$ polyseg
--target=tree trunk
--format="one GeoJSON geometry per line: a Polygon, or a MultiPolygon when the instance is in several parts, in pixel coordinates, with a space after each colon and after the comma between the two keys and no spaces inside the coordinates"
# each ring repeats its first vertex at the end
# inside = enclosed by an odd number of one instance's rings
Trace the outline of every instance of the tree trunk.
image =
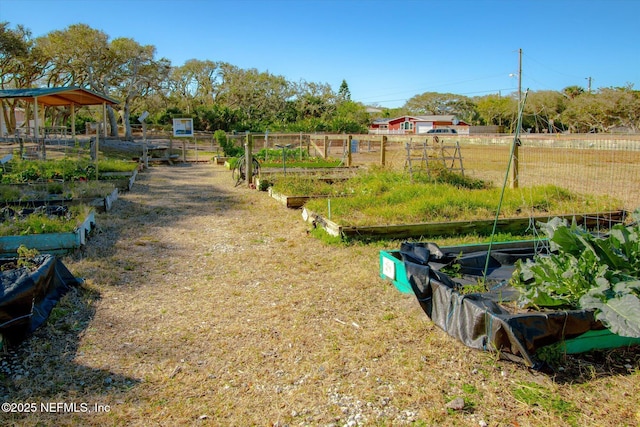
{"type": "Polygon", "coordinates": [[[11,121],[10,117],[9,112],[14,110],[10,106],[9,102],[6,102],[6,103],[9,107],[10,108],[6,108],[4,107],[5,101],[0,101],[0,108],[2,109],[3,119],[3,123],[5,124],[7,133],[8,135],[12,135],[14,131],[15,127],[15,115],[11,121]]]}
{"type": "Polygon", "coordinates": [[[111,105],[107,105],[107,114],[110,125],[110,136],[114,138],[118,138],[119,134],[118,133],[118,127],[117,118],[113,109],[111,105]]]}
{"type": "Polygon", "coordinates": [[[133,140],[131,128],[130,123],[130,100],[128,96],[124,103],[123,116],[123,122],[125,130],[125,140],[131,141],[133,140]]]}

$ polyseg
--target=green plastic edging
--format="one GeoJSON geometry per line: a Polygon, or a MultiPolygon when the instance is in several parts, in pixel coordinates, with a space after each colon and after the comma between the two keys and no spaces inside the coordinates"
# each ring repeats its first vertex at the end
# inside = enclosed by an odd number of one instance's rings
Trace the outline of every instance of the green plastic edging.
{"type": "Polygon", "coordinates": [[[609,349],[635,345],[640,345],[640,338],[625,337],[615,334],[607,329],[602,330],[591,330],[575,338],[563,341],[561,345],[562,350],[567,354],[573,354],[582,353],[597,349],[609,349]]]}
{"type": "Polygon", "coordinates": [[[401,260],[399,251],[380,251],[380,269],[379,273],[381,278],[389,280],[393,283],[397,290],[403,293],[414,293],[408,281],[405,267],[403,261],[401,260]]]}

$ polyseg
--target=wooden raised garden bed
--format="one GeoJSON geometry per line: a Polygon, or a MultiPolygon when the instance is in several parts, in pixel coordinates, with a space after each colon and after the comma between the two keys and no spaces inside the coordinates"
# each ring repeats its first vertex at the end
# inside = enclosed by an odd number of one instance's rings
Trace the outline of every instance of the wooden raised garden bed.
{"type": "MultiPolygon", "coordinates": [[[[46,194],[46,184],[43,184],[43,191],[31,191],[34,186],[30,184],[4,184],[12,187],[14,192],[22,194],[15,199],[6,199],[2,200],[2,204],[9,206],[26,206],[35,207],[47,205],[69,205],[85,204],[101,212],[108,211],[112,208],[113,204],[119,197],[119,187],[130,188],[135,180],[135,175],[131,175],[130,177],[119,181],[121,185],[117,187],[118,181],[107,180],[103,182],[115,185],[110,186],[111,190],[104,188],[101,196],[90,196],[84,195],[78,196],[68,195],[73,191],[63,189],[61,194],[46,194]]],[[[95,189],[87,191],[90,193],[96,193],[95,189]]],[[[80,191],[81,195],[87,193],[80,191]]]]}
{"type": "Polygon", "coordinates": [[[229,157],[225,156],[214,156],[213,159],[214,164],[219,165],[223,165],[228,161],[229,157]]]}
{"type": "Polygon", "coordinates": [[[116,187],[122,190],[131,190],[134,184],[138,173],[137,169],[130,172],[108,172],[100,175],[110,178],[107,181],[113,180],[116,187]]]}
{"type": "MultiPolygon", "coordinates": [[[[363,237],[386,238],[399,238],[430,237],[473,233],[482,234],[489,234],[493,231],[494,219],[438,222],[430,222],[411,224],[395,224],[371,226],[343,226],[305,208],[302,213],[303,220],[311,223],[317,227],[322,227],[330,236],[352,238],[363,237]]],[[[590,229],[608,227],[614,224],[624,222],[627,212],[623,210],[585,214],[553,215],[558,217],[573,221],[590,229]]],[[[499,218],[495,231],[507,233],[522,233],[537,222],[545,222],[549,220],[549,215],[517,218],[499,218]]]]}
{"type": "Polygon", "coordinates": [[[84,220],[73,232],[59,233],[34,234],[15,236],[4,236],[0,237],[0,256],[15,256],[19,247],[24,246],[30,249],[35,249],[39,252],[52,254],[65,253],[73,251],[85,245],[89,235],[95,226],[95,214],[92,210],[84,220]]]}

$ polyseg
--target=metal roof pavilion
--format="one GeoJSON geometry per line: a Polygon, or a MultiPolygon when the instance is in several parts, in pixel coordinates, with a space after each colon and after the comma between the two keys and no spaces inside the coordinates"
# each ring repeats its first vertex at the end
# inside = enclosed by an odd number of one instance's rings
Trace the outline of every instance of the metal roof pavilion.
{"type": "Polygon", "coordinates": [[[36,102],[43,105],[52,106],[57,106],[80,105],[80,106],[110,104],[111,105],[118,104],[119,102],[111,98],[83,88],[77,87],[57,87],[53,88],[39,88],[17,89],[10,89],[0,90],[0,99],[8,99],[17,98],[32,102],[36,102]]]}
{"type": "Polygon", "coordinates": [[[53,88],[36,88],[10,89],[0,90],[0,100],[5,99],[20,99],[34,103],[34,134],[37,138],[39,134],[39,105],[52,106],[69,106],[71,110],[72,120],[71,119],[72,134],[75,138],[75,106],[103,105],[103,120],[106,124],[106,104],[112,105],[120,103],[116,100],[86,89],[78,87],[55,87],[53,88]]]}

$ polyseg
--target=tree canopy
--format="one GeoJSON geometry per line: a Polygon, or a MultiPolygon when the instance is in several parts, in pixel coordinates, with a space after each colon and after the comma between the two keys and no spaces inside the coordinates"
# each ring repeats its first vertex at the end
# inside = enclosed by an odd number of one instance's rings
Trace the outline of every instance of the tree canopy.
{"type": "MultiPolygon", "coordinates": [[[[372,118],[363,104],[352,100],[348,83],[344,79],[336,92],[328,83],[303,81],[291,82],[284,77],[255,69],[243,69],[232,64],[208,59],[191,59],[180,65],[173,65],[167,58],[157,58],[154,45],[142,45],[130,38],[111,39],[107,34],[83,24],[75,24],[33,39],[29,30],[21,25],[11,28],[7,22],[0,22],[0,89],[73,85],[97,91],[120,101],[117,111],[109,108],[108,117],[112,135],[117,136],[119,125],[124,129],[125,137],[131,137],[131,125],[144,110],[151,113],[147,120],[161,125],[170,124],[172,116],[193,117],[196,130],[255,131],[366,132],[372,118]]],[[[636,133],[640,127],[640,92],[629,86],[605,88],[587,92],[579,86],[570,86],[560,91],[537,91],[528,94],[522,125],[531,132],[608,132],[620,127],[636,133]]],[[[517,94],[504,95],[494,94],[472,98],[451,93],[426,92],[412,96],[400,109],[383,109],[381,116],[454,114],[472,125],[497,125],[513,131],[518,111],[517,94]]],[[[68,121],[70,114],[63,108],[59,107],[50,112],[51,120],[68,121]]],[[[15,127],[15,118],[6,116],[9,109],[2,109],[9,128],[15,127]]],[[[8,107],[15,107],[15,100],[8,107]]]]}

